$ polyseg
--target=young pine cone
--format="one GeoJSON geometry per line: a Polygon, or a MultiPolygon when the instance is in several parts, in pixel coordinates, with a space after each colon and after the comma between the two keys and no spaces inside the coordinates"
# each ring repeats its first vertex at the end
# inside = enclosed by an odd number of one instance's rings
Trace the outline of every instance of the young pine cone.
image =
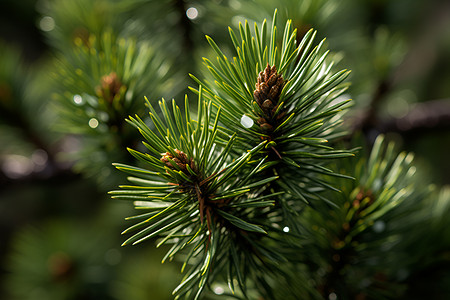
{"type": "Polygon", "coordinates": [[[257,122],[260,126],[263,131],[268,132],[272,131],[276,122],[281,115],[273,121],[273,115],[276,110],[277,109],[280,95],[285,83],[284,79],[283,79],[281,74],[278,74],[275,66],[271,67],[268,63],[266,69],[260,72],[255,86],[256,88],[254,92],[254,98],[257,103],[264,113],[264,115],[259,118],[257,122]]]}
{"type": "Polygon", "coordinates": [[[190,165],[189,166],[192,170],[196,171],[196,168],[193,160],[192,159],[188,159],[187,155],[183,152],[177,149],[175,149],[176,154],[174,157],[171,153],[167,152],[164,154],[160,160],[165,163],[166,166],[173,170],[175,170],[176,169],[169,160],[170,158],[188,177],[190,173],[188,171],[186,165],[190,165]]]}
{"type": "Polygon", "coordinates": [[[268,63],[266,69],[260,72],[255,87],[254,95],[254,99],[266,114],[271,115],[270,113],[273,109],[278,103],[281,92],[285,82],[281,74],[278,74],[275,66],[271,67],[268,63]]]}
{"type": "Polygon", "coordinates": [[[101,97],[109,103],[112,103],[116,95],[119,94],[122,84],[120,80],[115,72],[112,72],[111,74],[105,75],[101,78],[100,84],[96,89],[97,96],[101,97]]]}

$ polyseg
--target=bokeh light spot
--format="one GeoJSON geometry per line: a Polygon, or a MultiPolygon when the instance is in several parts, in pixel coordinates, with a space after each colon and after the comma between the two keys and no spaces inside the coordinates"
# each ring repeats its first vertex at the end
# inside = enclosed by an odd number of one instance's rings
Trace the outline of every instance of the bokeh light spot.
{"type": "Polygon", "coordinates": [[[198,16],[198,11],[195,7],[191,7],[187,9],[186,14],[189,19],[193,20],[197,18],[198,16]]]}
{"type": "Polygon", "coordinates": [[[80,105],[83,103],[83,100],[81,96],[77,94],[73,96],[73,100],[75,104],[80,105]]]}
{"type": "Polygon", "coordinates": [[[99,123],[97,119],[96,118],[92,118],[88,121],[90,122],[88,123],[90,127],[94,129],[98,127],[99,123]]]}
{"type": "Polygon", "coordinates": [[[45,16],[40,20],[39,25],[40,29],[47,32],[52,31],[55,27],[55,22],[53,18],[49,16],[45,16]]]}

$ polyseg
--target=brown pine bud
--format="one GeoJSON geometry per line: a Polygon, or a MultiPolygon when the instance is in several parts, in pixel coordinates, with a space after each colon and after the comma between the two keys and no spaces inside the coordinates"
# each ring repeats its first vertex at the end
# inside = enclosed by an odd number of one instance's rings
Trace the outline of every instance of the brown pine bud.
{"type": "Polygon", "coordinates": [[[268,122],[267,121],[266,119],[261,117],[261,119],[260,117],[257,121],[257,123],[261,125],[268,122]]]}
{"type": "Polygon", "coordinates": [[[255,85],[254,98],[257,103],[261,106],[264,106],[265,101],[270,100],[271,102],[271,108],[278,103],[281,92],[285,82],[281,74],[278,74],[275,66],[271,67],[268,63],[266,69],[260,72],[255,85]]]}
{"type": "Polygon", "coordinates": [[[272,109],[274,106],[271,100],[267,99],[261,104],[263,105],[261,105],[263,109],[268,110],[272,109]]]}
{"type": "Polygon", "coordinates": [[[110,74],[106,75],[103,76],[100,81],[100,85],[96,88],[97,97],[98,96],[103,99],[108,103],[112,103],[117,94],[119,94],[121,87],[123,86],[120,80],[115,72],[111,72],[110,74]]]}
{"type": "Polygon", "coordinates": [[[273,126],[267,123],[264,123],[260,125],[261,129],[265,131],[271,131],[273,130],[273,126]]]}
{"type": "Polygon", "coordinates": [[[273,68],[275,71],[275,73],[271,73],[268,79],[266,79],[266,82],[269,87],[270,87],[274,86],[278,79],[280,75],[277,72],[276,74],[276,69],[274,66],[273,68]]]}
{"type": "Polygon", "coordinates": [[[187,155],[183,152],[177,149],[175,149],[176,154],[175,156],[168,152],[162,155],[161,159],[160,160],[165,163],[165,165],[169,168],[173,170],[177,170],[176,169],[172,163],[175,163],[179,168],[181,170],[186,174],[189,175],[186,165],[189,165],[192,170],[196,170],[194,162],[192,159],[188,159],[187,155]],[[171,162],[169,161],[169,159],[173,161],[171,162]]]}
{"type": "Polygon", "coordinates": [[[284,85],[284,81],[280,74],[278,75],[277,79],[274,85],[272,85],[268,94],[270,99],[277,99],[281,93],[283,85],[284,85]]]}
{"type": "Polygon", "coordinates": [[[260,96],[260,92],[259,90],[255,90],[254,93],[254,99],[260,106],[262,103],[262,99],[261,101],[262,97],[260,96]]]}
{"type": "Polygon", "coordinates": [[[264,71],[264,81],[267,81],[271,74],[271,70],[272,71],[270,66],[268,62],[267,65],[264,71]]]}

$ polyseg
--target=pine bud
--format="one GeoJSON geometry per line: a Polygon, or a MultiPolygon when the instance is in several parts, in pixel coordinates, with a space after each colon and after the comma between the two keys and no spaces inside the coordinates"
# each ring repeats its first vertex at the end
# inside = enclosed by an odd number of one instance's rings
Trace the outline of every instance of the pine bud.
{"type": "Polygon", "coordinates": [[[258,119],[257,122],[260,126],[261,125],[265,123],[267,123],[266,119],[261,117],[261,118],[258,119]]]}
{"type": "Polygon", "coordinates": [[[360,190],[356,196],[352,204],[353,207],[358,213],[371,205],[374,201],[375,200],[373,195],[371,191],[370,190],[364,191],[366,190],[360,190]]]}
{"type": "Polygon", "coordinates": [[[264,70],[260,72],[255,86],[256,88],[253,95],[255,100],[264,114],[259,113],[259,118],[257,122],[262,130],[267,134],[270,134],[278,123],[280,119],[279,115],[274,119],[274,115],[277,109],[279,104],[279,99],[285,82],[281,74],[278,74],[275,66],[271,67],[268,63],[267,66],[264,70]]]}
{"type": "Polygon", "coordinates": [[[274,107],[273,102],[268,99],[266,99],[262,104],[262,108],[268,110],[272,109],[274,107]]]}
{"type": "Polygon", "coordinates": [[[265,131],[271,131],[273,130],[273,126],[267,123],[264,123],[260,125],[261,129],[263,129],[265,131]]]}
{"type": "Polygon", "coordinates": [[[260,72],[255,86],[254,97],[255,101],[263,108],[268,109],[270,103],[270,109],[274,107],[278,103],[281,92],[285,82],[281,74],[278,74],[275,66],[271,67],[268,63],[266,69],[260,72]]]}
{"type": "Polygon", "coordinates": [[[168,152],[162,155],[161,159],[160,160],[165,163],[165,165],[169,168],[173,170],[177,170],[175,168],[170,160],[171,160],[187,175],[189,175],[186,165],[189,165],[190,168],[195,171],[196,169],[194,162],[192,159],[188,159],[187,155],[183,152],[177,149],[175,149],[176,154],[175,156],[168,152]]]}
{"type": "Polygon", "coordinates": [[[105,100],[108,103],[112,103],[117,94],[119,94],[121,87],[123,86],[116,73],[112,71],[112,73],[103,76],[100,81],[100,86],[97,86],[96,91],[98,96],[105,100]]]}

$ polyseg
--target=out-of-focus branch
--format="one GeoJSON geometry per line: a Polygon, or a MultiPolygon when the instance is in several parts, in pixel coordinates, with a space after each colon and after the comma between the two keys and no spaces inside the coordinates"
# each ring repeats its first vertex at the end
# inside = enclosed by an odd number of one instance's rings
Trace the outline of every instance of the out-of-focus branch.
{"type": "Polygon", "coordinates": [[[373,128],[377,126],[378,121],[377,111],[385,95],[388,94],[392,87],[392,82],[388,79],[380,81],[371,99],[369,109],[361,114],[356,120],[356,121],[353,125],[355,132],[360,130],[366,133],[370,131],[373,128]]]}
{"type": "Polygon", "coordinates": [[[429,18],[424,19],[419,32],[417,40],[412,44],[408,54],[404,58],[401,64],[391,71],[389,75],[385,79],[380,81],[373,93],[368,109],[359,113],[352,121],[352,132],[362,131],[369,141],[373,141],[377,134],[381,132],[396,132],[413,137],[417,134],[444,129],[448,129],[450,121],[450,102],[448,99],[429,101],[416,105],[405,117],[397,119],[395,118],[385,121],[379,116],[378,109],[387,95],[400,83],[415,75],[424,73],[432,67],[436,62],[437,48],[439,44],[438,39],[444,35],[446,29],[450,23],[450,3],[444,2],[437,4],[429,18]]]}
{"type": "Polygon", "coordinates": [[[361,130],[369,141],[370,141],[380,133],[396,132],[407,138],[412,139],[418,137],[423,134],[434,132],[441,132],[446,130],[450,130],[450,98],[446,99],[432,100],[416,104],[406,115],[400,118],[394,118],[382,119],[377,116],[372,109],[360,113],[350,121],[352,122],[352,128],[351,132],[354,133],[361,130]]]}
{"type": "Polygon", "coordinates": [[[410,137],[413,137],[420,134],[450,129],[450,98],[448,99],[433,100],[417,104],[411,109],[407,115],[401,118],[393,118],[383,122],[381,122],[375,127],[381,132],[397,132],[410,137]]]}
{"type": "Polygon", "coordinates": [[[192,52],[193,47],[192,34],[192,24],[186,14],[186,4],[184,0],[175,0],[174,5],[179,15],[179,27],[181,31],[182,29],[183,42],[183,46],[188,53],[192,52]]]}
{"type": "Polygon", "coordinates": [[[9,188],[13,186],[24,186],[27,184],[46,185],[50,186],[56,182],[59,184],[69,182],[81,178],[81,175],[75,173],[71,170],[67,168],[59,168],[49,164],[47,164],[42,171],[35,172],[16,178],[11,178],[8,176],[0,169],[0,189],[9,188]]]}

